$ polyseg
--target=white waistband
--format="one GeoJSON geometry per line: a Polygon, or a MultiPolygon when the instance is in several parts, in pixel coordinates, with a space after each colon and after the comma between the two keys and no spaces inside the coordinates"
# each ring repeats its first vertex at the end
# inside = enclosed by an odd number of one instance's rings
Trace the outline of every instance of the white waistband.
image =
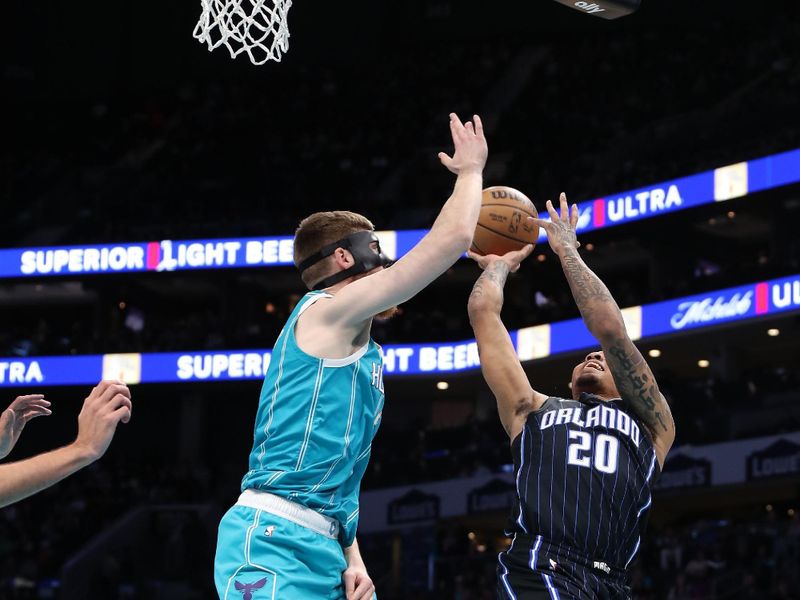
{"type": "Polygon", "coordinates": [[[270,493],[254,489],[246,489],[241,494],[236,504],[268,512],[307,528],[331,539],[338,539],[339,529],[339,522],[318,512],[296,503],[270,493]]]}

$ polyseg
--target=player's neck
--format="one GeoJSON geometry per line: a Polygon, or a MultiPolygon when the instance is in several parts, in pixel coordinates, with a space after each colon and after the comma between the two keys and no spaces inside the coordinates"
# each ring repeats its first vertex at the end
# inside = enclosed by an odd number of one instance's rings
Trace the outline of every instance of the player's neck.
{"type": "Polygon", "coordinates": [[[619,398],[619,395],[615,393],[602,390],[597,390],[579,389],[577,397],[580,398],[581,394],[585,393],[605,402],[619,398]]]}
{"type": "Polygon", "coordinates": [[[329,287],[322,289],[321,291],[328,294],[335,295],[342,289],[347,285],[355,280],[355,277],[351,277],[329,287]]]}
{"type": "Polygon", "coordinates": [[[605,402],[618,398],[618,396],[613,394],[604,393],[600,393],[598,394],[592,394],[596,397],[601,400],[605,402]]]}

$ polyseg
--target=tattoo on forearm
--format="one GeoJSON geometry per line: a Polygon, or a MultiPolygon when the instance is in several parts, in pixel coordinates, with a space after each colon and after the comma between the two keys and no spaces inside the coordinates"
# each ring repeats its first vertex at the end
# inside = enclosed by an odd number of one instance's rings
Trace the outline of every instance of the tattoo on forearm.
{"type": "MultiPolygon", "coordinates": [[[[629,402],[633,410],[654,433],[658,430],[668,431],[675,426],[668,405],[664,402],[652,372],[644,359],[632,343],[628,342],[633,349],[630,353],[626,348],[627,339],[614,341],[607,349],[606,358],[622,398],[629,402]]],[[[624,323],[620,309],[605,285],[580,258],[577,249],[567,248],[561,256],[562,267],[570,286],[574,298],[588,329],[595,335],[601,325],[606,324],[610,321],[617,321],[621,331],[625,330],[624,323]]]]}
{"type": "Polygon", "coordinates": [[[667,404],[663,400],[653,375],[648,365],[637,349],[631,354],[625,348],[624,341],[620,340],[611,345],[607,350],[606,359],[613,374],[619,391],[623,399],[629,402],[635,413],[654,431],[660,428],[667,433],[670,429],[667,420],[674,429],[671,412],[667,404]]]}
{"type": "Polygon", "coordinates": [[[490,293],[499,294],[499,300],[502,305],[503,297],[503,289],[509,273],[509,267],[503,260],[497,260],[487,267],[483,272],[474,285],[470,297],[470,301],[478,300],[486,293],[490,293]],[[496,286],[492,286],[494,290],[487,290],[484,286],[491,285],[487,282],[493,282],[496,286]]]}
{"type": "Polygon", "coordinates": [[[586,323],[588,329],[593,332],[599,323],[601,318],[618,318],[622,323],[622,317],[618,307],[605,284],[595,275],[583,261],[575,248],[569,248],[561,255],[561,263],[576,303],[586,323]]]}

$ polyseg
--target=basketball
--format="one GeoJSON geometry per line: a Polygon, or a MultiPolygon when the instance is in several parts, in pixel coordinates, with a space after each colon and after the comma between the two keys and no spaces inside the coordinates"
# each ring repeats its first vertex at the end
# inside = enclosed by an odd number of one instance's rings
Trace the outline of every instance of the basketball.
{"type": "Polygon", "coordinates": [[[518,190],[505,186],[493,186],[483,190],[480,214],[471,246],[472,251],[481,255],[500,255],[523,248],[526,244],[535,244],[539,233],[539,225],[528,221],[528,217],[538,217],[538,213],[530,199],[518,190]]]}

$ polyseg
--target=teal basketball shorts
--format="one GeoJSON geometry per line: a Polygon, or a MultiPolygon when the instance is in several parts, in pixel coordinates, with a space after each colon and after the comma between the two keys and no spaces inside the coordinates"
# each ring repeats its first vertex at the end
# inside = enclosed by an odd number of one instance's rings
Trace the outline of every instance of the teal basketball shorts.
{"type": "Polygon", "coordinates": [[[267,493],[245,490],[237,504],[230,508],[221,521],[219,527],[214,573],[216,589],[221,600],[345,600],[342,574],[347,566],[341,545],[338,539],[338,523],[307,508],[267,493]]]}

